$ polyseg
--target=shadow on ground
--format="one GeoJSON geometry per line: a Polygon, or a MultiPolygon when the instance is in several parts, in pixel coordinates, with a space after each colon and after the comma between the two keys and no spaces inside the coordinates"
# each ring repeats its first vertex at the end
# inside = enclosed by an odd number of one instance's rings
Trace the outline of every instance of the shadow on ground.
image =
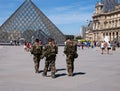
{"type": "Polygon", "coordinates": [[[87,73],[83,72],[77,72],[72,74],[74,75],[72,76],[81,75],[85,75],[87,73]]]}

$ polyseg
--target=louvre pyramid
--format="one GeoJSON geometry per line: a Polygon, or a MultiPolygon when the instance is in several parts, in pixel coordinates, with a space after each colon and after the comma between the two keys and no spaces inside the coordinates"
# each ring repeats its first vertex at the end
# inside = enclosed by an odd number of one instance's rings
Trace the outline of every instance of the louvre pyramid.
{"type": "Polygon", "coordinates": [[[43,13],[31,0],[25,0],[23,3],[11,16],[1,25],[0,30],[0,42],[3,42],[13,40],[18,40],[22,38],[27,39],[25,40],[31,41],[33,37],[34,38],[38,37],[39,38],[45,42],[49,37],[54,38],[57,43],[62,44],[64,42],[65,38],[64,34],[55,26],[56,25],[52,23],[43,13]]]}

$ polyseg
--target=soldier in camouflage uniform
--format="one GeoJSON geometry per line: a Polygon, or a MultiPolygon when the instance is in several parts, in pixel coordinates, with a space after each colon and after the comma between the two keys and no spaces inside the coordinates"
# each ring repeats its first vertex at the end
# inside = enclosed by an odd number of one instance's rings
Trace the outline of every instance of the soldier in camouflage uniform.
{"type": "Polygon", "coordinates": [[[46,44],[43,51],[42,59],[44,57],[46,57],[44,70],[43,75],[43,76],[47,76],[48,67],[50,67],[51,71],[51,77],[54,78],[55,78],[55,72],[56,70],[55,65],[56,55],[58,52],[58,48],[54,42],[54,40],[53,39],[49,39],[48,42],[47,46],[46,44]]]}
{"type": "Polygon", "coordinates": [[[42,53],[42,45],[39,40],[40,39],[36,39],[34,44],[32,46],[30,51],[32,55],[33,53],[33,57],[34,63],[35,73],[39,73],[39,67],[40,63],[39,65],[42,53]]]}
{"type": "Polygon", "coordinates": [[[66,41],[66,44],[64,48],[64,52],[66,56],[67,69],[68,75],[69,76],[73,76],[74,66],[74,59],[78,56],[77,51],[77,44],[72,41],[70,41],[72,40],[68,38],[66,41]]]}

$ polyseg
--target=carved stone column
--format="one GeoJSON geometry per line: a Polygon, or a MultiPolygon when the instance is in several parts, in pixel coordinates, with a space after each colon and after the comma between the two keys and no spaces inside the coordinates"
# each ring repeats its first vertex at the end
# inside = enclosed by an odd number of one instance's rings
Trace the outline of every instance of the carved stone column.
{"type": "Polygon", "coordinates": [[[115,37],[115,32],[113,32],[113,40],[115,37]]]}
{"type": "Polygon", "coordinates": [[[120,29],[118,32],[118,37],[120,37],[120,29]]]}

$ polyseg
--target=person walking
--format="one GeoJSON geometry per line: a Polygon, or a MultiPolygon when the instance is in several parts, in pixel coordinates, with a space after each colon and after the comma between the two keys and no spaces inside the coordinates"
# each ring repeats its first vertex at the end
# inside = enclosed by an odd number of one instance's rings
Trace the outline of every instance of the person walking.
{"type": "Polygon", "coordinates": [[[84,48],[84,42],[81,43],[82,51],[84,48]]]}
{"type": "Polygon", "coordinates": [[[70,40],[72,39],[68,38],[66,41],[66,44],[64,48],[64,52],[66,56],[66,60],[67,68],[68,76],[73,76],[74,66],[74,59],[78,57],[77,50],[77,44],[70,40]]]}
{"type": "Polygon", "coordinates": [[[55,78],[56,67],[55,66],[56,55],[58,52],[58,48],[55,42],[54,43],[54,39],[50,39],[52,38],[48,39],[48,44],[45,45],[43,52],[42,58],[46,57],[44,71],[43,72],[43,76],[47,76],[47,72],[49,67],[50,67],[51,75],[52,78],[55,78]]]}
{"type": "Polygon", "coordinates": [[[103,54],[105,49],[105,44],[104,43],[106,42],[102,41],[101,44],[101,54],[103,54]]]}
{"type": "Polygon", "coordinates": [[[110,40],[107,44],[107,52],[109,55],[109,51],[111,48],[110,40]]]}
{"type": "Polygon", "coordinates": [[[35,73],[39,73],[40,62],[42,53],[42,48],[43,50],[42,46],[43,48],[42,44],[38,43],[41,41],[38,39],[36,39],[34,44],[32,45],[30,51],[32,55],[33,53],[33,57],[34,63],[35,73]]]}

